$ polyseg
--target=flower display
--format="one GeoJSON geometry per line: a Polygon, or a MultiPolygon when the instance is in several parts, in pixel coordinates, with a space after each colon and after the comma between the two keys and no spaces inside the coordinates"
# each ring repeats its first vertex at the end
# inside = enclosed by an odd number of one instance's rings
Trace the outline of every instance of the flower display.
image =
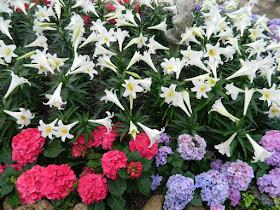
{"type": "Polygon", "coordinates": [[[229,195],[228,199],[231,200],[231,206],[236,206],[238,205],[241,198],[240,191],[234,188],[229,188],[229,195]]]}
{"type": "Polygon", "coordinates": [[[151,178],[151,189],[154,190],[158,187],[163,179],[163,176],[161,176],[157,174],[156,175],[152,175],[151,178]]]}
{"type": "Polygon", "coordinates": [[[269,174],[265,174],[264,176],[258,178],[257,181],[258,188],[262,194],[264,192],[268,193],[271,198],[275,198],[273,197],[279,198],[280,196],[279,189],[280,191],[280,181],[279,183],[280,177],[280,168],[275,168],[271,170],[270,169],[269,174]]]}
{"type": "Polygon", "coordinates": [[[130,174],[130,178],[132,179],[137,178],[142,174],[143,167],[140,161],[136,161],[138,162],[130,162],[127,166],[127,173],[130,174]]]}
{"type": "Polygon", "coordinates": [[[87,205],[91,204],[95,202],[98,202],[106,198],[108,191],[107,179],[101,174],[89,174],[85,175],[79,179],[78,190],[78,192],[83,202],[87,205]]]}
{"type": "Polygon", "coordinates": [[[13,151],[12,154],[12,160],[23,166],[24,166],[28,163],[32,163],[36,161],[38,157],[39,154],[42,153],[43,149],[42,150],[46,138],[41,137],[41,132],[37,129],[39,128],[29,128],[24,130],[23,130],[17,135],[13,137],[12,142],[13,151]]]}
{"type": "Polygon", "coordinates": [[[131,152],[137,150],[141,155],[141,156],[151,160],[151,158],[152,160],[157,153],[158,149],[158,143],[153,144],[153,146],[149,148],[150,142],[150,140],[147,134],[145,133],[141,133],[137,135],[136,134],[136,139],[133,141],[132,139],[129,143],[130,150],[131,152]]]}
{"type": "Polygon", "coordinates": [[[229,195],[228,191],[229,189],[228,183],[226,178],[223,174],[216,170],[208,170],[210,171],[206,172],[200,174],[195,177],[195,187],[197,188],[201,188],[201,197],[204,202],[205,200],[210,207],[210,205],[215,206],[219,206],[223,204],[228,197],[229,195]]]}
{"type": "Polygon", "coordinates": [[[197,135],[196,135],[193,137],[188,134],[183,134],[178,137],[178,146],[177,150],[180,154],[181,157],[186,160],[201,160],[206,152],[206,143],[204,139],[197,135]]]}
{"type": "Polygon", "coordinates": [[[168,189],[168,190],[165,196],[165,200],[163,205],[163,209],[167,210],[168,209],[184,209],[187,204],[193,199],[193,194],[195,189],[194,180],[190,178],[182,176],[183,175],[177,174],[172,176],[171,176],[168,180],[166,185],[168,189]]]}
{"type": "Polygon", "coordinates": [[[104,174],[109,178],[113,180],[115,180],[117,177],[117,173],[120,168],[125,168],[127,164],[127,158],[123,152],[116,150],[111,150],[111,151],[104,153],[104,154],[101,159],[101,162],[103,170],[103,174],[104,174]]]}
{"type": "Polygon", "coordinates": [[[271,152],[275,151],[270,158],[266,158],[264,161],[266,164],[271,165],[276,167],[280,167],[280,131],[275,130],[271,130],[271,131],[266,132],[264,136],[261,139],[259,143],[263,146],[263,148],[270,152],[271,152]]]}
{"type": "Polygon", "coordinates": [[[160,139],[156,142],[161,143],[165,143],[163,144],[167,145],[171,143],[170,137],[171,138],[170,136],[165,133],[163,133],[160,135],[160,139]]]}
{"type": "Polygon", "coordinates": [[[223,165],[222,160],[218,159],[213,161],[212,161],[210,165],[213,170],[218,170],[219,171],[222,165],[223,165]]]}
{"type": "Polygon", "coordinates": [[[159,148],[157,153],[155,157],[155,162],[157,167],[161,165],[165,165],[167,162],[167,156],[173,153],[172,149],[168,146],[163,146],[159,148]]]}
{"type": "Polygon", "coordinates": [[[247,163],[240,160],[235,161],[237,162],[228,162],[223,165],[222,165],[220,170],[225,176],[228,182],[229,187],[241,191],[246,191],[251,181],[254,177],[253,168],[247,164],[247,163]]]}
{"type": "Polygon", "coordinates": [[[115,131],[112,130],[107,133],[107,128],[104,126],[98,126],[98,131],[97,129],[92,132],[92,133],[94,140],[92,145],[97,148],[98,147],[101,145],[102,145],[102,148],[106,150],[111,150],[113,147],[113,142],[115,141],[117,133],[119,132],[115,131]]]}

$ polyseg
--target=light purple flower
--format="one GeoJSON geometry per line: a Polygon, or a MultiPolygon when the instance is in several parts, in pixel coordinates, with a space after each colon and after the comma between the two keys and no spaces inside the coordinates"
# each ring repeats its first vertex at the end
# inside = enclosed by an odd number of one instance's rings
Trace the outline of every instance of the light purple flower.
{"type": "Polygon", "coordinates": [[[161,165],[165,165],[167,162],[167,156],[171,154],[173,154],[173,153],[172,149],[168,146],[163,146],[159,148],[157,153],[155,157],[155,162],[157,167],[161,165]]]}
{"type": "Polygon", "coordinates": [[[156,175],[152,175],[150,178],[152,179],[151,184],[151,189],[154,190],[159,186],[163,178],[163,176],[158,175],[157,173],[156,175]]]}
{"type": "Polygon", "coordinates": [[[160,134],[160,140],[159,138],[158,143],[164,143],[166,145],[170,144],[171,142],[170,138],[172,138],[165,133],[161,133],[163,134],[160,134]]]}
{"type": "Polygon", "coordinates": [[[229,188],[229,195],[228,199],[231,200],[231,206],[235,206],[239,204],[239,199],[240,201],[241,196],[239,191],[233,188],[229,188]]]}
{"type": "Polygon", "coordinates": [[[280,168],[276,168],[271,170],[270,170],[269,174],[265,174],[263,177],[259,177],[257,181],[257,184],[259,189],[261,193],[265,192],[268,193],[271,198],[277,197],[275,198],[280,198],[280,168]]]}
{"type": "Polygon", "coordinates": [[[218,172],[223,164],[222,161],[223,160],[217,159],[213,161],[212,161],[210,165],[213,170],[218,170],[218,172]]]}

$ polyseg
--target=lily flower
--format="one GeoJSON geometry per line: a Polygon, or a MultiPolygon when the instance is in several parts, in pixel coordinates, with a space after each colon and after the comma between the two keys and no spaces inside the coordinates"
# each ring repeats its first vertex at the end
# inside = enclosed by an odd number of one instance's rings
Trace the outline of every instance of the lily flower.
{"type": "Polygon", "coordinates": [[[162,128],[159,132],[159,130],[149,128],[146,126],[138,122],[137,124],[141,127],[148,136],[151,142],[152,143],[148,146],[149,148],[153,146],[154,143],[156,143],[156,141],[160,139],[160,134],[162,134],[165,130],[165,128],[162,128]]]}
{"type": "Polygon", "coordinates": [[[146,46],[146,40],[147,42],[148,38],[144,37],[142,33],[141,33],[139,37],[135,43],[136,45],[137,43],[137,48],[143,48],[141,47],[146,46]]]}
{"type": "Polygon", "coordinates": [[[170,49],[162,45],[156,41],[154,39],[155,36],[151,36],[153,37],[149,38],[149,44],[146,46],[150,49],[149,50],[148,52],[152,54],[155,54],[156,53],[155,50],[168,50],[170,49]]]}
{"type": "Polygon", "coordinates": [[[229,156],[230,158],[230,146],[233,140],[237,134],[236,132],[234,133],[233,133],[231,137],[226,141],[217,145],[214,146],[219,152],[220,153],[223,155],[226,154],[228,158],[229,156]]]}
{"type": "Polygon", "coordinates": [[[54,121],[49,124],[45,124],[41,119],[39,122],[40,126],[38,126],[38,130],[41,131],[41,136],[45,138],[48,137],[49,139],[53,139],[53,135],[57,134],[56,133],[55,129],[55,125],[58,120],[59,119],[55,119],[54,121]]]}
{"type": "Polygon", "coordinates": [[[7,92],[4,97],[6,99],[12,92],[15,88],[22,84],[27,83],[31,86],[31,83],[26,79],[22,77],[20,77],[14,74],[14,72],[10,71],[12,73],[10,74],[12,78],[11,81],[10,85],[7,92]]]}
{"type": "Polygon", "coordinates": [[[224,116],[227,117],[233,121],[233,122],[238,121],[240,120],[234,116],[227,111],[221,101],[222,98],[221,98],[217,100],[216,100],[212,107],[212,109],[207,113],[213,112],[211,111],[215,111],[224,116]]]}
{"type": "Polygon", "coordinates": [[[157,25],[148,27],[148,29],[160,30],[164,32],[165,34],[167,29],[166,18],[165,18],[163,22],[157,25]]]}
{"type": "Polygon", "coordinates": [[[269,119],[270,118],[277,117],[275,118],[280,118],[280,108],[276,103],[272,102],[272,104],[269,110],[269,111],[263,113],[268,114],[269,119]]]}
{"type": "Polygon", "coordinates": [[[140,133],[137,128],[133,123],[134,122],[130,121],[130,126],[129,133],[127,134],[131,134],[134,141],[136,138],[136,134],[139,133],[140,133]]]}
{"type": "Polygon", "coordinates": [[[181,93],[185,102],[186,103],[190,113],[192,113],[192,110],[190,100],[189,92],[185,90],[184,90],[182,91],[181,92],[181,93]]]}
{"type": "Polygon", "coordinates": [[[64,142],[66,138],[71,139],[75,138],[73,137],[75,136],[69,133],[70,129],[74,127],[78,122],[78,121],[72,123],[67,125],[64,125],[62,121],[60,119],[58,122],[58,127],[54,127],[55,131],[55,135],[58,139],[59,138],[61,137],[61,141],[64,142]]]}
{"type": "Polygon", "coordinates": [[[98,62],[96,66],[102,66],[100,67],[103,72],[104,67],[107,68],[108,68],[115,72],[116,74],[117,72],[117,68],[118,70],[117,66],[116,66],[111,62],[110,57],[112,56],[103,55],[102,57],[100,56],[97,61],[98,62]]]}
{"type": "Polygon", "coordinates": [[[63,102],[60,93],[61,95],[62,82],[60,82],[58,86],[54,92],[53,95],[47,94],[45,95],[47,99],[48,99],[50,100],[46,103],[42,103],[45,105],[49,105],[51,107],[53,106],[58,108],[59,110],[61,109],[65,109],[60,106],[67,104],[67,100],[66,102],[63,102]]]}
{"type": "Polygon", "coordinates": [[[112,122],[111,118],[113,118],[114,114],[113,112],[112,114],[108,111],[106,111],[107,117],[101,119],[91,120],[87,120],[90,122],[103,125],[104,126],[107,128],[107,135],[112,129],[112,122]]]}
{"type": "Polygon", "coordinates": [[[133,56],[130,62],[126,68],[127,71],[132,65],[133,65],[137,62],[139,62],[139,58],[140,59],[142,55],[137,51],[136,51],[133,56]]]}
{"type": "Polygon", "coordinates": [[[12,6],[14,10],[18,9],[22,10],[25,15],[28,15],[26,10],[25,8],[25,4],[29,4],[29,1],[25,0],[12,0],[14,1],[9,1],[11,8],[12,6]]]}
{"type": "Polygon", "coordinates": [[[31,121],[29,121],[35,117],[36,116],[29,111],[31,110],[26,110],[23,108],[19,108],[20,112],[12,112],[7,110],[3,110],[5,113],[11,116],[17,120],[16,123],[20,125],[22,125],[18,128],[21,129],[25,126],[28,126],[29,125],[31,121]]]}
{"type": "Polygon", "coordinates": [[[47,39],[45,36],[37,34],[37,39],[31,43],[25,46],[26,47],[37,47],[37,46],[39,47],[48,48],[47,39]]]}
{"type": "Polygon", "coordinates": [[[277,97],[278,99],[280,95],[280,90],[275,90],[276,86],[274,83],[273,85],[270,89],[264,88],[261,90],[262,89],[258,89],[256,90],[262,94],[262,95],[263,96],[258,99],[261,100],[267,101],[268,106],[270,106],[272,102],[273,101],[277,101],[277,97]]]}
{"type": "Polygon", "coordinates": [[[208,84],[203,81],[197,80],[198,79],[193,79],[192,82],[195,87],[191,88],[192,93],[193,92],[196,92],[196,97],[197,99],[201,99],[202,95],[204,98],[208,98],[207,92],[211,91],[211,85],[208,84]]]}
{"type": "Polygon", "coordinates": [[[151,8],[153,11],[154,9],[152,5],[151,6],[151,1],[149,0],[141,0],[139,1],[140,5],[146,5],[146,6],[151,8]]]}
{"type": "Polygon", "coordinates": [[[254,158],[253,156],[254,161],[252,161],[253,163],[258,161],[265,162],[263,161],[267,158],[270,158],[274,153],[276,151],[272,152],[269,152],[265,149],[262,147],[256,142],[247,134],[246,135],[247,139],[249,140],[254,150],[254,158]]]}
{"type": "Polygon", "coordinates": [[[236,100],[238,95],[240,92],[244,92],[243,90],[233,85],[235,84],[233,83],[229,84],[228,83],[225,87],[226,91],[227,90],[226,94],[231,96],[232,100],[236,100]]]}
{"type": "Polygon", "coordinates": [[[120,102],[117,96],[116,91],[118,90],[111,89],[110,91],[105,89],[104,91],[106,95],[107,96],[104,96],[99,100],[102,101],[104,100],[106,104],[109,101],[113,102],[115,104],[120,108],[123,110],[125,110],[125,109],[120,102]]]}
{"type": "Polygon", "coordinates": [[[17,57],[19,56],[15,54],[14,51],[16,48],[16,46],[14,45],[4,45],[6,44],[2,41],[4,40],[0,40],[0,58],[4,58],[4,59],[7,63],[11,63],[12,57],[17,57]]]}
{"type": "Polygon", "coordinates": [[[148,78],[142,79],[138,79],[138,81],[141,87],[142,86],[144,89],[144,93],[147,93],[145,92],[150,91],[150,89],[152,82],[152,78],[150,77],[148,78]]]}
{"type": "Polygon", "coordinates": [[[6,35],[12,40],[13,40],[13,39],[9,32],[9,28],[11,28],[13,27],[9,24],[13,21],[9,20],[4,20],[4,18],[2,17],[0,17],[0,32],[6,35]]]}
{"type": "Polygon", "coordinates": [[[134,79],[134,78],[130,76],[129,80],[124,80],[125,82],[126,83],[121,85],[126,88],[125,89],[125,90],[123,94],[123,97],[126,97],[130,95],[135,99],[136,97],[136,92],[142,92],[145,90],[139,85],[140,83],[139,81],[134,79]]]}
{"type": "Polygon", "coordinates": [[[122,31],[119,27],[115,33],[115,36],[117,39],[119,47],[119,50],[121,53],[122,49],[122,45],[125,39],[125,37],[129,37],[129,35],[128,31],[124,30],[122,31]]]}
{"type": "Polygon", "coordinates": [[[138,24],[135,22],[133,12],[132,14],[132,10],[126,10],[126,14],[123,14],[123,18],[127,19],[128,21],[132,23],[135,27],[138,27],[138,24]]]}
{"type": "Polygon", "coordinates": [[[248,90],[247,86],[245,89],[245,93],[244,108],[243,115],[245,116],[249,105],[252,97],[255,90],[253,88],[249,90],[248,90]]]}
{"type": "Polygon", "coordinates": [[[175,96],[173,102],[172,100],[172,104],[173,106],[181,108],[189,117],[191,116],[184,103],[184,101],[183,96],[181,92],[175,92],[175,96]]]}
{"type": "Polygon", "coordinates": [[[166,103],[169,104],[174,100],[176,91],[175,92],[176,86],[175,84],[171,84],[169,88],[163,87],[161,87],[161,89],[163,93],[161,94],[160,95],[161,98],[164,98],[166,103]]]}
{"type": "Polygon", "coordinates": [[[47,54],[48,60],[53,66],[57,68],[58,71],[60,71],[59,67],[63,66],[65,61],[66,61],[70,58],[59,58],[58,59],[57,54],[52,55],[49,53],[47,54]]]}
{"type": "Polygon", "coordinates": [[[151,58],[151,54],[147,51],[144,51],[144,53],[140,59],[141,60],[148,64],[156,73],[157,71],[157,70],[153,63],[151,58]]]}
{"type": "Polygon", "coordinates": [[[117,54],[110,51],[106,49],[101,45],[99,44],[97,44],[95,50],[94,55],[92,56],[96,57],[98,55],[107,55],[116,56],[117,54]]]}
{"type": "Polygon", "coordinates": [[[231,44],[239,54],[240,56],[241,54],[241,53],[238,43],[238,38],[236,37],[234,38],[230,38],[228,42],[227,40],[227,43],[231,44]]]}
{"type": "Polygon", "coordinates": [[[84,41],[82,45],[79,46],[79,48],[81,48],[88,44],[92,42],[95,42],[99,40],[99,39],[96,33],[94,32],[92,32],[90,36],[84,41]]]}
{"type": "Polygon", "coordinates": [[[42,22],[46,20],[46,21],[50,22],[50,18],[48,17],[52,16],[55,17],[55,15],[52,9],[52,7],[48,7],[48,8],[45,6],[41,7],[43,6],[37,5],[37,7],[38,11],[35,13],[34,17],[37,17],[35,18],[42,22]]]}

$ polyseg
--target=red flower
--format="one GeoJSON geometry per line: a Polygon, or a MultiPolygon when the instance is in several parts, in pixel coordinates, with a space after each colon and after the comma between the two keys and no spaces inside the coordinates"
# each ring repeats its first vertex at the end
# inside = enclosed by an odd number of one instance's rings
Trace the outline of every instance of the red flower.
{"type": "Polygon", "coordinates": [[[138,162],[131,162],[127,167],[127,173],[130,174],[130,178],[132,179],[137,178],[142,174],[143,167],[140,161],[136,161],[138,162]]]}
{"type": "Polygon", "coordinates": [[[86,28],[90,27],[91,23],[91,18],[87,16],[82,17],[83,21],[84,19],[85,26],[86,28]]]}

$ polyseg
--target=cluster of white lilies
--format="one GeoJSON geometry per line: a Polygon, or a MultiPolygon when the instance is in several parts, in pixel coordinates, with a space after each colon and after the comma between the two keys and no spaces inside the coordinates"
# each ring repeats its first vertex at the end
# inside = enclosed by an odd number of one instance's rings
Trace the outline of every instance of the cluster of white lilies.
{"type": "MultiPolygon", "coordinates": [[[[134,64],[144,62],[154,71],[169,75],[174,74],[176,80],[182,80],[187,83],[191,83],[193,87],[182,91],[176,91],[177,84],[172,84],[168,87],[162,87],[160,96],[166,103],[184,110],[187,116],[191,116],[192,112],[190,93],[196,93],[196,99],[208,98],[208,94],[220,79],[221,73],[219,67],[232,60],[236,54],[250,53],[246,60],[240,59],[241,68],[225,79],[225,94],[230,95],[232,100],[236,100],[239,94],[243,94],[244,100],[244,108],[243,115],[245,116],[253,94],[257,92],[263,94],[259,99],[267,102],[268,109],[266,113],[269,118],[280,117],[280,91],[277,84],[272,84],[272,77],[280,62],[280,43],[265,36],[264,32],[271,33],[266,25],[268,19],[264,16],[258,18],[254,23],[251,11],[257,0],[252,0],[243,7],[238,10],[238,0],[225,0],[223,6],[223,11],[234,11],[222,14],[221,9],[215,0],[204,0],[201,6],[201,17],[204,21],[204,25],[187,28],[185,33],[181,37],[181,44],[189,45],[186,50],[181,50],[180,58],[166,58],[157,66],[153,61],[153,55],[159,50],[170,50],[155,40],[155,36],[147,37],[141,33],[139,37],[130,38],[131,34],[126,30],[122,30],[123,26],[140,28],[142,21],[139,14],[132,11],[114,0],[113,4],[116,10],[106,15],[105,18],[116,20],[116,29],[107,29],[101,19],[92,22],[90,28],[91,34],[85,38],[86,29],[81,15],[73,12],[69,25],[63,29],[71,31],[72,45],[75,55],[72,66],[63,73],[67,78],[74,74],[88,74],[91,80],[98,74],[97,67],[103,70],[112,70],[113,74],[119,74],[120,70],[112,61],[112,57],[117,56],[122,52],[132,47],[137,48],[125,70],[129,78],[125,79],[122,85],[125,89],[122,96],[129,97],[130,109],[133,110],[133,100],[137,98],[138,93],[150,91],[152,83],[152,78],[141,78],[138,74],[129,71],[134,64]],[[232,79],[248,76],[250,84],[258,76],[265,77],[267,81],[267,88],[259,89],[249,88],[242,89],[236,86],[232,79]],[[193,66],[206,72],[191,78],[182,78],[181,73],[187,67],[193,66]],[[93,42],[95,43],[95,49],[92,55],[83,55],[79,53],[79,49],[93,42]],[[240,40],[248,30],[252,42],[243,47],[240,40]],[[190,44],[198,46],[201,50],[193,50],[190,44]],[[117,42],[118,49],[113,51],[111,47],[117,42]],[[216,43],[208,41],[215,37],[216,43]],[[208,44],[201,45],[206,40],[208,44]],[[245,48],[245,52],[240,49],[245,48]]],[[[12,13],[13,9],[20,9],[27,15],[24,4],[29,4],[29,8],[36,6],[33,30],[37,37],[34,41],[24,47],[36,47],[36,49],[18,58],[22,59],[30,57],[32,63],[25,63],[23,66],[38,70],[38,74],[44,75],[61,73],[64,64],[69,58],[58,58],[56,54],[48,53],[48,41],[43,32],[47,30],[56,30],[56,24],[50,21],[55,19],[60,21],[61,8],[66,6],[62,0],[50,0],[51,4],[47,6],[43,6],[32,4],[27,0],[9,0],[0,4],[0,12],[12,13]]],[[[55,136],[63,141],[75,137],[68,132],[79,122],[74,122],[68,125],[64,125],[61,119],[56,119],[49,124],[45,124],[41,119],[39,128],[42,132],[42,136],[51,138],[55,136]]],[[[0,64],[5,65],[11,63],[13,58],[18,56],[14,53],[16,46],[0,40],[0,64]]],[[[130,134],[135,138],[139,126],[147,133],[151,141],[151,146],[157,141],[164,130],[151,129],[140,123],[136,125],[130,122],[130,134]]],[[[30,111],[19,107],[19,112],[3,111],[16,119],[21,128],[29,125],[34,116],[30,111]]],[[[60,82],[53,94],[44,95],[49,100],[43,104],[62,109],[68,102],[61,99],[61,89],[64,84],[60,82]]],[[[139,0],[140,4],[152,9],[156,6],[165,5],[164,9],[176,13],[176,7],[172,0],[139,0]]],[[[81,8],[85,14],[91,13],[99,17],[96,11],[97,3],[89,0],[77,0],[73,8],[81,8]]],[[[222,98],[216,100],[210,111],[215,111],[235,122],[239,121],[239,118],[229,113],[222,103],[222,98]]],[[[248,134],[247,136],[255,151],[255,161],[262,161],[273,154],[260,147],[248,134]]],[[[17,76],[11,71],[11,81],[8,91],[4,97],[6,100],[15,88],[24,83],[31,84],[27,79],[17,76]]],[[[115,89],[105,90],[105,95],[100,101],[111,102],[118,106],[121,110],[125,110],[119,99],[115,89]]],[[[0,17],[0,32],[6,35],[10,40],[14,40],[9,31],[12,27],[11,20],[0,17]]],[[[112,129],[112,119],[114,113],[107,112],[107,118],[90,120],[89,122],[105,125],[108,130],[112,129]]],[[[227,141],[216,146],[220,153],[230,156],[230,145],[236,135],[236,132],[227,141]]],[[[166,19],[162,23],[146,28],[150,30],[158,30],[166,32],[167,28],[166,19]]]]}

